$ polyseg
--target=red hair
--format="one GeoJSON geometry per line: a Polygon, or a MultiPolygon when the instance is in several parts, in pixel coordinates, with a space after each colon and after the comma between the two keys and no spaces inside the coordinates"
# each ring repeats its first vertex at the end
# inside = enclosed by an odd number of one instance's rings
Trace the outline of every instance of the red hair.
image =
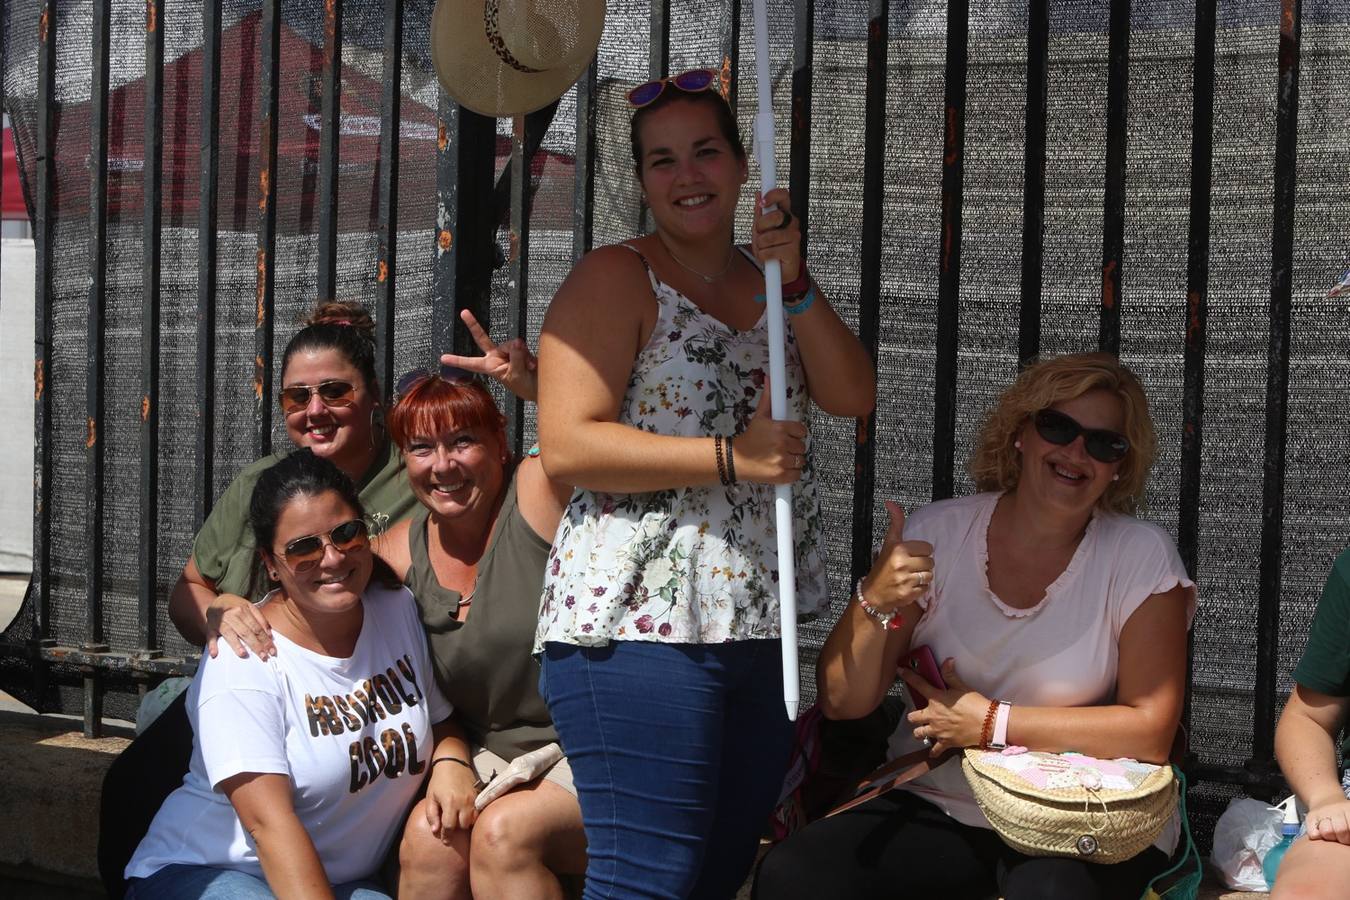
{"type": "Polygon", "coordinates": [[[472,428],[484,428],[500,435],[504,439],[505,418],[484,386],[477,381],[451,382],[433,374],[412,386],[394,404],[387,417],[388,430],[391,438],[400,449],[406,451],[410,440],[415,437],[434,437],[450,431],[472,428]]]}

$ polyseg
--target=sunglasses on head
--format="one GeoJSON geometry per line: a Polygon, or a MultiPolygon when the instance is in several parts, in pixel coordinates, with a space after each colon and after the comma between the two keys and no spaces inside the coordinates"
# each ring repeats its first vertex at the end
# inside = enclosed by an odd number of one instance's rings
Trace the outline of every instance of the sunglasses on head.
{"type": "Polygon", "coordinates": [[[679,74],[646,82],[631,89],[626,95],[630,107],[637,109],[650,105],[662,95],[668,84],[688,93],[696,93],[720,87],[719,73],[711,69],[694,69],[679,74]]]}
{"type": "Polygon", "coordinates": [[[317,394],[325,407],[346,407],[355,404],[354,387],[351,383],[340,380],[325,380],[316,385],[297,384],[282,388],[278,396],[281,407],[286,415],[304,410],[308,407],[312,397],[317,394]]]}
{"type": "Polygon", "coordinates": [[[1037,432],[1041,438],[1052,444],[1063,446],[1071,444],[1081,434],[1084,438],[1084,447],[1089,456],[1103,463],[1114,463],[1124,458],[1129,449],[1129,441],[1125,436],[1110,430],[1085,428],[1072,417],[1053,409],[1043,409],[1035,414],[1033,421],[1037,432]]]}
{"type": "Polygon", "coordinates": [[[397,382],[394,389],[393,402],[396,403],[411,390],[423,382],[433,377],[438,377],[449,384],[463,384],[476,382],[478,378],[474,372],[455,366],[443,364],[435,371],[425,368],[414,369],[402,376],[397,382]]]}
{"type": "Polygon", "coordinates": [[[330,543],[340,552],[345,554],[368,547],[368,527],[365,521],[360,519],[353,519],[336,526],[326,534],[313,535],[297,538],[284,546],[283,555],[294,573],[300,574],[312,569],[322,561],[325,553],[325,545],[330,543]]]}

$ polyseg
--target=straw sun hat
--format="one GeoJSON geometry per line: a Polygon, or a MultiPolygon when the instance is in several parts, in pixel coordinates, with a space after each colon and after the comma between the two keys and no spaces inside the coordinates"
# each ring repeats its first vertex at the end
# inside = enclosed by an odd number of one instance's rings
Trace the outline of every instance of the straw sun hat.
{"type": "Polygon", "coordinates": [[[602,35],[605,7],[604,0],[437,0],[432,16],[430,34],[431,56],[441,83],[450,96],[469,110],[492,117],[506,117],[532,112],[558,99],[580,77],[595,56],[602,35]]]}

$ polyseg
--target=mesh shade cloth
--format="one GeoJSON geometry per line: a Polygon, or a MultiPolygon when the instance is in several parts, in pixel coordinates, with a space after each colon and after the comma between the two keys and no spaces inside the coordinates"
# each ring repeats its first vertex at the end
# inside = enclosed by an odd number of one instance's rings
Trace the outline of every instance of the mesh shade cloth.
{"type": "MultiPolygon", "coordinates": [[[[1205,398],[1191,744],[1205,762],[1241,765],[1252,753],[1277,97],[1278,5],[1235,1],[1218,4],[1205,398]]],[[[1323,296],[1348,261],[1341,211],[1350,151],[1350,13],[1330,0],[1302,3],[1296,233],[1277,693],[1286,692],[1323,579],[1337,552],[1349,542],[1344,486],[1350,473],[1344,306],[1323,296]]],[[[884,497],[911,509],[931,499],[947,16],[943,2],[890,5],[887,81],[874,537],[885,533],[884,497]]],[[[1195,5],[1174,0],[1135,0],[1131,10],[1121,354],[1147,384],[1161,444],[1143,515],[1175,534],[1178,524],[1195,5]]],[[[973,12],[969,39],[956,414],[957,494],[972,490],[962,468],[983,415],[1017,370],[1027,50],[1026,0],[1001,0],[973,12]]],[[[136,648],[139,448],[144,33],[140,5],[114,3],[108,236],[104,629],[112,649],[136,648]]],[[[49,386],[54,400],[52,534],[51,633],[60,644],[79,644],[85,628],[85,351],[88,295],[89,3],[59,4],[54,304],[49,386]]],[[[1068,0],[1051,4],[1041,349],[1053,353],[1096,349],[1101,300],[1109,0],[1068,0]]],[[[162,601],[181,569],[195,527],[190,508],[195,418],[204,408],[195,386],[198,168],[202,29],[199,3],[169,3],[166,21],[163,290],[157,634],[168,654],[191,654],[164,616],[162,601]]],[[[260,16],[257,2],[224,2],[214,486],[217,495],[252,457],[260,16]]],[[[811,266],[845,321],[856,327],[860,309],[867,3],[819,0],[814,4],[809,239],[811,266]]],[[[316,292],[322,2],[287,0],[283,12],[274,361],[316,292]]],[[[430,362],[437,88],[427,52],[431,0],[405,3],[395,372],[430,362]]],[[[347,0],[343,9],[343,115],[338,210],[338,295],[373,301],[376,288],[379,103],[384,5],[376,0],[347,0]]],[[[643,220],[632,172],[624,91],[650,75],[651,17],[647,0],[610,0],[597,66],[594,244],[632,237],[643,220]]],[[[576,89],[565,95],[533,164],[525,332],[533,344],[548,301],[572,264],[576,89]]],[[[836,616],[852,582],[854,421],[814,419],[836,616]]],[[[5,85],[31,208],[36,149],[38,5],[10,3],[4,42],[5,85]]],[[[670,9],[670,72],[718,63],[733,50],[729,0],[682,0],[670,9]]],[[[770,8],[779,169],[786,183],[795,10],[777,1],[770,8]]],[[[750,2],[741,4],[738,110],[747,138],[756,103],[750,2]]],[[[492,280],[491,331],[504,339],[516,288],[504,266],[492,280]]],[[[833,619],[802,625],[803,700],[812,699],[814,656],[833,619]]],[[[1232,792],[1226,785],[1201,785],[1196,821],[1206,821],[1232,792]]],[[[20,641],[35,633],[35,609],[27,605],[5,638],[20,641]]],[[[511,122],[498,121],[498,173],[506,167],[511,122]]],[[[0,665],[5,685],[29,682],[26,668],[11,661],[0,665]]],[[[503,260],[512,248],[505,228],[496,235],[503,260]]],[[[751,220],[746,202],[737,225],[744,236],[751,220]]]]}

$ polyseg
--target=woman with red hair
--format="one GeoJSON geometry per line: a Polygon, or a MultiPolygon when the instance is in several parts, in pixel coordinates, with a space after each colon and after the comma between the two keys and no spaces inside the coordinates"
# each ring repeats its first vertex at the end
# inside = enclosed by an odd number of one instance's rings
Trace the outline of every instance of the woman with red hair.
{"type": "Polygon", "coordinates": [[[519,340],[496,347],[467,313],[464,318],[486,356],[472,359],[445,356],[440,371],[413,371],[398,382],[388,424],[391,438],[401,451],[411,487],[423,508],[381,536],[376,548],[416,597],[440,687],[453,707],[454,749],[433,762],[432,778],[442,781],[410,814],[400,849],[400,898],[562,898],[558,874],[583,873],[586,862],[584,831],[570,771],[560,752],[550,715],[538,691],[538,665],[531,652],[547,552],[571,488],[547,478],[535,451],[518,462],[509,454],[502,415],[483,384],[461,364],[495,378],[525,400],[536,399],[533,360],[519,340]],[[442,806],[433,796],[452,798],[442,806]]]}

